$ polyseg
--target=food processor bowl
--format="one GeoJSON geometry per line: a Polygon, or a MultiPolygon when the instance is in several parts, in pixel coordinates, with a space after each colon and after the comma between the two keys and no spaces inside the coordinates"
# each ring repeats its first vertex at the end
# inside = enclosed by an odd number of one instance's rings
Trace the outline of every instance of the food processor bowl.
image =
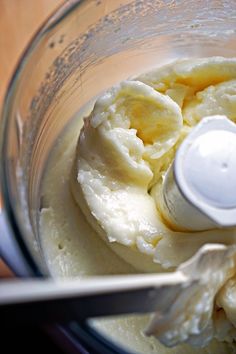
{"type": "MultiPolygon", "coordinates": [[[[0,246],[1,255],[17,276],[44,276],[49,274],[40,240],[39,227],[39,212],[43,202],[40,196],[41,181],[51,149],[64,129],[74,116],[90,101],[106,89],[124,79],[180,58],[219,56],[230,57],[236,56],[236,2],[227,0],[134,0],[72,0],[66,2],[50,17],[33,38],[20,60],[8,88],[3,108],[1,123],[1,196],[0,229],[1,233],[0,246]]],[[[81,342],[94,353],[125,353],[125,349],[116,345],[86,323],[72,323],[65,327],[58,326],[50,329],[51,333],[59,329],[61,337],[75,349],[81,350],[81,342]]]]}

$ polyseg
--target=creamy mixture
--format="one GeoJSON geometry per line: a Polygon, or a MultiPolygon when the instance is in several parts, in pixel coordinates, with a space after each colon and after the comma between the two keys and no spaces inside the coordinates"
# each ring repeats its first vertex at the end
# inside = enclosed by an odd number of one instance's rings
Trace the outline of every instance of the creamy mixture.
{"type": "MultiPolygon", "coordinates": [[[[91,114],[86,118],[77,144],[78,135],[82,124],[80,119],[73,122],[61,138],[51,155],[43,186],[43,205],[40,224],[43,245],[50,270],[54,276],[81,276],[91,274],[114,274],[133,273],[139,271],[171,271],[192,256],[204,243],[222,243],[228,245],[234,244],[236,240],[236,230],[211,230],[199,232],[178,232],[164,222],[159,210],[160,194],[166,172],[174,157],[176,150],[183,139],[203,117],[218,114],[224,115],[236,122],[236,59],[217,58],[179,61],[121,83],[107,92],[98,99],[91,114]]],[[[212,277],[210,265],[206,266],[205,276],[208,284],[199,292],[189,313],[186,313],[186,305],[181,309],[183,316],[179,316],[176,327],[172,328],[171,339],[164,336],[160,340],[169,346],[184,341],[194,345],[205,345],[204,349],[196,349],[186,344],[182,344],[172,349],[164,348],[155,338],[143,336],[143,330],[148,322],[148,317],[128,317],[95,321],[95,326],[116,340],[125,343],[136,352],[157,353],[233,353],[232,341],[236,338],[235,326],[236,322],[235,285],[234,274],[227,270],[232,266],[233,258],[229,267],[219,271],[216,277],[212,277]]],[[[154,325],[152,333],[156,334],[154,325]]]]}

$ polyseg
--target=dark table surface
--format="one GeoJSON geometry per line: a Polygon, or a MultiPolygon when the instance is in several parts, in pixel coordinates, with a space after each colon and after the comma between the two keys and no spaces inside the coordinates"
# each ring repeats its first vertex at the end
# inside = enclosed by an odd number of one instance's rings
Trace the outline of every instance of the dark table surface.
{"type": "Polygon", "coordinates": [[[40,329],[36,327],[35,328],[29,327],[17,327],[13,328],[2,329],[2,327],[0,336],[1,340],[1,348],[4,348],[2,353],[9,354],[15,353],[30,354],[40,353],[43,354],[65,353],[65,351],[60,348],[50,336],[40,329]]]}

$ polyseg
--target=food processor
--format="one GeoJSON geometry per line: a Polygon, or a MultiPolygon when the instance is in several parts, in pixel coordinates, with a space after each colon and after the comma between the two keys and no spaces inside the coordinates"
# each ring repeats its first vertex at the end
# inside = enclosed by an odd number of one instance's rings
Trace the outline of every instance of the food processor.
{"type": "MultiPolygon", "coordinates": [[[[234,57],[236,52],[236,2],[227,0],[196,1],[188,0],[157,0],[153,1],[145,0],[125,1],[111,0],[72,0],[66,2],[53,14],[39,30],[28,46],[20,60],[10,83],[4,103],[1,122],[1,197],[0,228],[1,232],[0,247],[1,255],[16,275],[22,277],[49,275],[39,236],[39,212],[43,202],[40,196],[41,181],[50,152],[58,137],[73,118],[88,103],[106,89],[122,80],[179,58],[191,58],[217,56],[234,57]]],[[[125,353],[125,349],[118,346],[96,330],[86,322],[81,323],[73,322],[66,326],[56,325],[47,329],[53,335],[66,344],[68,350],[98,353],[125,353]]]]}

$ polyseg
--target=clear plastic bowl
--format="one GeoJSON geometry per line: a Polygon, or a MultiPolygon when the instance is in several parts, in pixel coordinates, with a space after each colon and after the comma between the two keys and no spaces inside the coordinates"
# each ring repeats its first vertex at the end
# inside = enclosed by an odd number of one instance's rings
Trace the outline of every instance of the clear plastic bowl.
{"type": "MultiPolygon", "coordinates": [[[[41,276],[48,273],[40,241],[38,226],[38,217],[40,206],[40,183],[49,153],[57,138],[71,119],[86,103],[105,89],[121,80],[178,58],[191,57],[223,56],[228,57],[236,56],[236,2],[227,0],[196,1],[192,0],[138,0],[134,1],[126,0],[79,0],[75,1],[71,0],[58,9],[40,29],[30,43],[20,60],[10,83],[4,104],[1,123],[1,194],[2,204],[0,215],[0,225],[1,233],[0,248],[1,254],[16,274],[20,276],[41,276]]],[[[79,341],[88,346],[93,352],[106,353],[124,353],[124,349],[116,346],[85,323],[81,324],[74,323],[64,328],[60,327],[60,332],[69,346],[81,349],[79,341]]]]}

